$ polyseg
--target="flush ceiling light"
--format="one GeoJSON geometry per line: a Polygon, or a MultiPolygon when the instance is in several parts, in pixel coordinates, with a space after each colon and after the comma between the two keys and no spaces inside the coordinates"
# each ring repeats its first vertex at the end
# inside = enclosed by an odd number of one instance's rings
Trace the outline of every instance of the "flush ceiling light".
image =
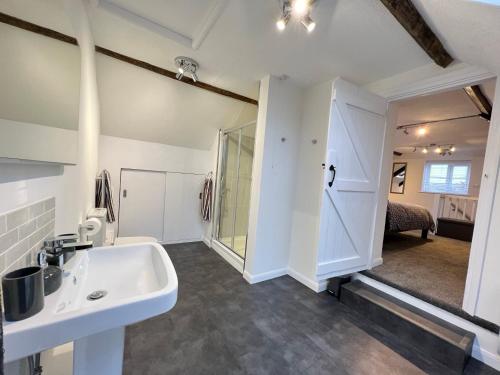
{"type": "Polygon", "coordinates": [[[199,64],[194,60],[188,57],[179,56],[174,59],[176,65],[178,69],[178,73],[176,75],[177,80],[181,80],[186,74],[190,76],[194,83],[198,81],[198,77],[196,73],[197,69],[199,68],[199,64]]]}
{"type": "Polygon", "coordinates": [[[276,26],[279,31],[284,31],[289,21],[292,16],[296,19],[305,27],[308,32],[312,32],[316,28],[316,23],[312,20],[311,15],[312,6],[315,0],[283,0],[281,10],[281,14],[279,18],[276,23],[276,26]]]}

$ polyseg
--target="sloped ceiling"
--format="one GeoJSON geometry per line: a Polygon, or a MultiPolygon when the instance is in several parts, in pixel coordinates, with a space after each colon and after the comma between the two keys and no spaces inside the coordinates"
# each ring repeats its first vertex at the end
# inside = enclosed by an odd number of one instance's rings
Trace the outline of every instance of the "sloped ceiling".
{"type": "MultiPolygon", "coordinates": [[[[204,82],[257,99],[260,79],[267,74],[286,75],[295,83],[304,87],[339,76],[362,85],[427,65],[431,60],[378,0],[318,0],[313,13],[318,28],[310,35],[293,20],[284,32],[278,32],[274,24],[279,14],[279,0],[227,0],[218,19],[199,48],[194,49],[149,27],[151,22],[192,39],[196,35],[211,9],[219,0],[105,0],[144,17],[147,22],[135,22],[100,5],[103,0],[90,0],[90,15],[95,41],[99,45],[171,70],[175,69],[174,56],[185,55],[195,58],[200,64],[199,77],[204,82]]],[[[107,134],[145,140],[153,140],[182,146],[207,148],[204,137],[216,127],[228,127],[242,110],[242,103],[189,87],[149,72],[144,72],[100,56],[98,60],[99,87],[102,103],[102,130],[107,134]]],[[[456,59],[497,70],[500,65],[499,30],[496,22],[499,18],[498,8],[462,0],[415,0],[416,5],[456,59]]],[[[67,34],[74,34],[64,11],[64,0],[0,0],[0,11],[52,28],[67,34]]]]}
{"type": "MultiPolygon", "coordinates": [[[[279,0],[229,0],[219,18],[198,50],[193,49],[166,37],[141,22],[134,22],[101,6],[92,8],[92,21],[96,42],[101,45],[170,69],[174,69],[173,58],[179,55],[188,55],[200,62],[200,77],[205,81],[254,98],[258,96],[258,81],[269,73],[279,76],[285,74],[299,85],[306,86],[324,81],[339,75],[360,84],[364,84],[427,64],[431,61],[379,1],[353,0],[319,0],[313,14],[318,26],[310,35],[296,22],[290,22],[289,26],[282,34],[276,30],[275,23],[279,15],[279,0]]],[[[107,0],[112,3],[187,36],[192,36],[198,28],[202,19],[201,10],[217,0],[184,0],[144,0],[139,3],[128,0],[107,0]]]]}
{"type": "Polygon", "coordinates": [[[198,149],[209,149],[213,142],[217,129],[233,127],[256,118],[257,112],[256,106],[196,88],[120,61],[97,54],[97,76],[101,116],[101,132],[106,135],[142,140],[198,149]]]}
{"type": "Polygon", "coordinates": [[[471,65],[479,66],[500,74],[500,2],[496,5],[482,1],[460,0],[412,0],[419,11],[439,37],[452,56],[471,65]]]}

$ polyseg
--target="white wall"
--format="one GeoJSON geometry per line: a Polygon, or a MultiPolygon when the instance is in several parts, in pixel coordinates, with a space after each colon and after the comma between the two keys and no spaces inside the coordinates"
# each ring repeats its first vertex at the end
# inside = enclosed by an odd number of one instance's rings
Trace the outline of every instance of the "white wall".
{"type": "MultiPolygon", "coordinates": [[[[483,186],[481,190],[481,198],[479,202],[478,211],[483,209],[483,203],[481,199],[489,194],[488,190],[495,182],[494,193],[494,198],[491,213],[486,244],[486,249],[484,259],[478,256],[475,247],[472,247],[471,252],[470,267],[478,265],[476,269],[482,269],[482,272],[479,283],[479,294],[476,307],[477,305],[476,315],[500,325],[500,305],[498,302],[500,294],[500,279],[498,276],[498,266],[500,263],[500,231],[497,229],[500,228],[500,177],[499,160],[498,156],[500,147],[500,95],[496,94],[493,106],[493,110],[488,140],[487,153],[485,162],[483,186]],[[482,260],[482,265],[478,263],[482,260]]],[[[500,94],[500,79],[497,79],[495,92],[500,94]]],[[[469,273],[466,288],[467,290],[471,281],[475,280],[468,280],[474,276],[469,273]]],[[[484,231],[486,231],[486,225],[484,225],[484,231]]],[[[478,231],[476,227],[474,235],[478,231]]]]}
{"type": "MultiPolygon", "coordinates": [[[[123,168],[185,173],[190,173],[204,175],[211,171],[215,171],[215,158],[213,154],[216,150],[216,145],[209,151],[192,149],[162,144],[101,135],[99,143],[99,161],[98,170],[106,169],[110,172],[114,196],[116,210],[115,215],[118,219],[118,207],[120,183],[120,173],[123,168]]],[[[117,222],[115,222],[113,227],[117,232],[117,222]]],[[[213,139],[215,143],[216,138],[214,133],[213,139]]]]}
{"type": "MultiPolygon", "coordinates": [[[[479,194],[479,189],[481,181],[482,172],[484,161],[484,157],[468,157],[459,155],[450,157],[439,157],[432,156],[428,158],[423,158],[419,157],[411,158],[403,156],[394,158],[393,162],[407,162],[407,167],[404,194],[389,193],[389,200],[396,202],[414,204],[420,205],[432,212],[434,208],[435,194],[421,192],[421,188],[424,168],[426,161],[433,160],[441,161],[445,160],[466,161],[471,161],[471,172],[469,188],[469,195],[477,197],[479,194]]],[[[388,185],[391,182],[387,181],[388,185]]]]}
{"type": "Polygon", "coordinates": [[[298,151],[298,158],[296,166],[296,177],[294,183],[296,188],[292,206],[292,225],[290,241],[289,273],[293,276],[313,289],[317,289],[316,280],[317,251],[319,236],[319,219],[321,200],[323,172],[322,165],[325,161],[326,151],[326,142],[328,130],[331,101],[332,82],[328,81],[317,85],[306,90],[304,95],[298,151]]]}
{"type": "Polygon", "coordinates": [[[56,219],[55,234],[73,232],[77,232],[79,222],[79,218],[77,213],[78,199],[75,193],[78,184],[77,179],[78,174],[77,167],[73,166],[60,166],[44,164],[37,165],[20,163],[0,163],[0,213],[6,212],[11,210],[45,198],[54,196],[56,199],[56,219]]]}
{"type": "Polygon", "coordinates": [[[286,273],[288,262],[293,201],[295,192],[295,179],[301,120],[302,96],[302,90],[289,81],[283,81],[269,75],[261,81],[256,135],[253,166],[247,249],[244,277],[251,283],[274,277],[286,273]]]}

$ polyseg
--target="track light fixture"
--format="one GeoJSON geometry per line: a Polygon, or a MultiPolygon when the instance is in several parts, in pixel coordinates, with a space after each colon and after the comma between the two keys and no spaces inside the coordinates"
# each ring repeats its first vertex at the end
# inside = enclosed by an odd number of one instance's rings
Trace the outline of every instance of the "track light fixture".
{"type": "Polygon", "coordinates": [[[312,20],[311,15],[312,6],[315,0],[283,0],[281,10],[281,14],[279,18],[276,23],[276,26],[279,31],[284,31],[289,21],[292,16],[298,20],[304,27],[308,32],[312,32],[316,28],[316,23],[312,20]]]}
{"type": "Polygon", "coordinates": [[[176,75],[176,79],[181,80],[187,73],[195,83],[198,81],[198,77],[196,73],[197,69],[199,68],[199,64],[194,60],[188,57],[180,56],[175,58],[175,63],[178,69],[178,73],[176,75]]]}
{"type": "Polygon", "coordinates": [[[434,153],[442,156],[451,155],[456,151],[456,147],[452,144],[445,144],[439,145],[432,143],[431,144],[425,145],[415,145],[404,147],[405,146],[401,147],[404,148],[412,149],[413,150],[407,152],[417,153],[417,150],[424,154],[427,154],[432,150],[434,153]]]}

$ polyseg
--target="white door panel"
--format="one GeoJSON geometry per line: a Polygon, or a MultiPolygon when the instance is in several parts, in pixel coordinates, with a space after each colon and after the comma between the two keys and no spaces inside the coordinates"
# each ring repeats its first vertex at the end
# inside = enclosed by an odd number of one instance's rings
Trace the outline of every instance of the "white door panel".
{"type": "Polygon", "coordinates": [[[386,201],[378,196],[384,144],[386,133],[386,121],[385,117],[387,106],[385,100],[341,79],[337,79],[334,83],[327,144],[327,154],[320,222],[319,257],[317,271],[318,276],[324,275],[333,276],[368,268],[374,242],[374,231],[376,220],[380,220],[376,214],[378,205],[386,201]]]}
{"type": "Polygon", "coordinates": [[[121,169],[119,224],[118,235],[122,237],[135,236],[151,236],[161,241],[163,240],[165,189],[165,173],[150,171],[121,169]]]}
{"type": "Polygon", "coordinates": [[[165,234],[164,243],[170,243],[192,241],[200,241],[203,237],[203,223],[201,218],[200,207],[201,202],[198,196],[203,189],[204,176],[195,174],[175,173],[168,172],[166,180],[166,205],[165,234]]]}

